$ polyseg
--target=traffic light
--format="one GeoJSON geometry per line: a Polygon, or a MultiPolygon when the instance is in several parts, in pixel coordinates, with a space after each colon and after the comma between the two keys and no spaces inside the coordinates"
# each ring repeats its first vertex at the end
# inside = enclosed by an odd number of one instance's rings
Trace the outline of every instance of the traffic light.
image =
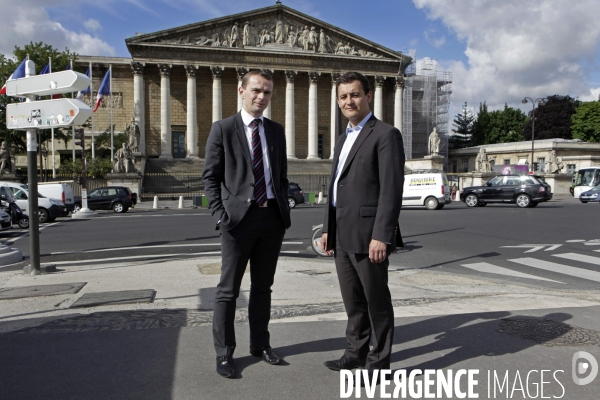
{"type": "Polygon", "coordinates": [[[75,130],[75,140],[76,138],[75,145],[76,145],[80,146],[83,150],[85,145],[84,136],[84,130],[81,128],[75,130]]]}
{"type": "Polygon", "coordinates": [[[82,183],[82,178],[79,176],[78,176],[74,178],[75,183],[79,185],[83,184],[82,183]]]}

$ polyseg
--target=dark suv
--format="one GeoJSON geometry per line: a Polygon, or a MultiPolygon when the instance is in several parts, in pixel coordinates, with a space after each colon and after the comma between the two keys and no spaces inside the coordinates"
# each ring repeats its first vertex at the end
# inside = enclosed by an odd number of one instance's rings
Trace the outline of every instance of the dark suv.
{"type": "Polygon", "coordinates": [[[297,204],[304,203],[304,194],[302,190],[298,184],[293,182],[289,182],[288,191],[288,202],[289,208],[295,208],[297,204]]]}
{"type": "Polygon", "coordinates": [[[128,187],[118,186],[109,186],[95,189],[89,192],[87,195],[88,208],[92,210],[112,210],[117,213],[122,213],[127,212],[129,208],[135,206],[137,199],[134,192],[133,195],[128,187]]]}
{"type": "Polygon", "coordinates": [[[520,207],[536,207],[540,202],[544,202],[552,199],[551,187],[540,176],[524,175],[501,175],[490,179],[484,186],[465,187],[460,195],[460,200],[470,207],[480,206],[484,206],[488,203],[515,203],[520,207]]]}

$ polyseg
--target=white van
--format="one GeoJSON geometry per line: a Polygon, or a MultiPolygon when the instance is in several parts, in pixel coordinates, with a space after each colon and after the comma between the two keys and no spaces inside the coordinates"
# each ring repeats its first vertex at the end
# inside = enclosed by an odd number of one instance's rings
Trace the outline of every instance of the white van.
{"type": "Polygon", "coordinates": [[[71,186],[67,183],[58,181],[59,182],[38,182],[38,192],[42,195],[46,197],[56,199],[60,199],[65,205],[68,211],[72,212],[74,208],[75,204],[73,190],[71,186]]]}
{"type": "MultiPolygon", "coordinates": [[[[60,216],[69,215],[65,205],[61,200],[48,198],[38,193],[38,201],[39,219],[40,223],[50,222],[60,216]]],[[[29,215],[29,193],[27,185],[13,182],[0,182],[0,186],[8,187],[12,192],[17,204],[25,214],[29,215]]]]}
{"type": "Polygon", "coordinates": [[[423,172],[414,170],[405,174],[403,190],[403,206],[424,206],[430,210],[441,209],[447,204],[451,203],[449,183],[447,177],[443,171],[435,172],[423,172]]]}

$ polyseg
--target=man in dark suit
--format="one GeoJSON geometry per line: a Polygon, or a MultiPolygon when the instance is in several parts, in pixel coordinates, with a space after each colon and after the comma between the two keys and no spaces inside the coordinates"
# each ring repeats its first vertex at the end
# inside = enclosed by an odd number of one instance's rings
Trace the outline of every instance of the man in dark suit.
{"type": "Polygon", "coordinates": [[[389,255],[401,242],[398,222],[402,200],[405,160],[402,137],[399,130],[379,120],[370,112],[369,103],[372,97],[369,82],[365,76],[356,72],[348,72],[336,81],[338,105],[349,121],[345,134],[340,136],[335,147],[328,206],[326,210],[321,244],[323,251],[334,255],[341,292],[348,318],[346,333],[347,347],[341,359],[324,362],[326,367],[336,371],[364,366],[372,374],[374,369],[389,369],[394,326],[394,315],[388,283],[389,255]],[[373,348],[368,347],[372,340],[373,348]]]}
{"type": "Polygon", "coordinates": [[[288,189],[286,144],[283,126],[262,116],[263,112],[270,102],[273,90],[273,81],[271,75],[262,71],[251,71],[244,76],[239,92],[244,107],[237,114],[213,124],[206,146],[205,163],[203,178],[210,209],[221,234],[222,267],[220,281],[216,291],[213,322],[213,336],[217,357],[217,372],[224,377],[233,378],[236,374],[232,356],[236,346],[234,327],[236,303],[245,269],[249,260],[251,285],[248,309],[250,332],[250,352],[270,364],[279,364],[280,358],[271,350],[268,324],[270,319],[271,291],[277,262],[285,231],[291,224],[287,196],[288,189]]]}

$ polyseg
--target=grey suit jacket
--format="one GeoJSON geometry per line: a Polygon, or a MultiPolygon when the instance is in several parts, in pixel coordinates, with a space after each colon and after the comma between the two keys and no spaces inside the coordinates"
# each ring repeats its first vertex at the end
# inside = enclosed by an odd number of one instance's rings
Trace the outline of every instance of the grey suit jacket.
{"type": "MultiPolygon", "coordinates": [[[[203,176],[205,195],[209,202],[209,208],[216,221],[221,221],[220,227],[224,230],[231,230],[241,221],[250,207],[254,192],[254,177],[252,167],[252,160],[246,137],[244,126],[240,112],[223,120],[214,122],[206,144],[205,161],[203,176]]],[[[288,188],[286,142],[283,128],[280,124],[263,117],[265,134],[269,152],[271,179],[283,222],[286,229],[290,227],[291,223],[287,195],[288,188]]]]}
{"type": "Polygon", "coordinates": [[[400,131],[372,116],[367,122],[359,134],[349,153],[339,179],[337,189],[336,208],[331,203],[335,174],[341,150],[347,135],[340,136],[335,147],[329,190],[329,203],[326,209],[323,232],[328,234],[328,250],[335,249],[337,239],[342,250],[349,253],[368,254],[370,239],[374,239],[391,244],[390,252],[401,243],[398,221],[402,202],[405,157],[402,137],[400,131]]]}

